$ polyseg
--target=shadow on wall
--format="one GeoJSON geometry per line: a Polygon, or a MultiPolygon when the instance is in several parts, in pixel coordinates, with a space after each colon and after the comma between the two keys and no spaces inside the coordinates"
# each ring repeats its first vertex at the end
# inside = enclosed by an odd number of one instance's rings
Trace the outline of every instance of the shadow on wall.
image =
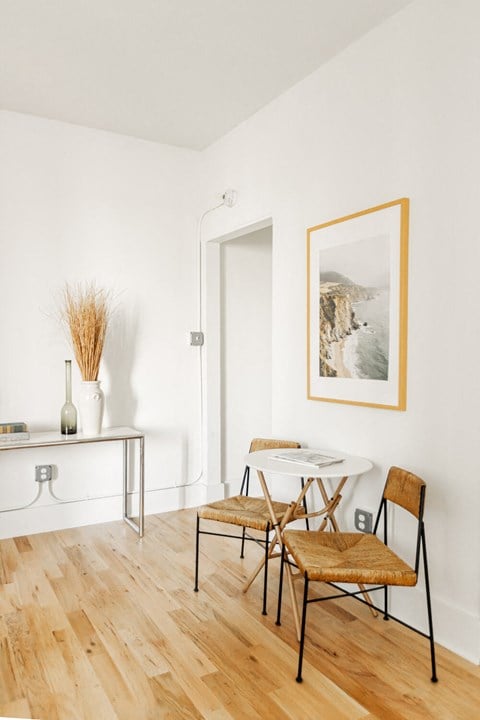
{"type": "Polygon", "coordinates": [[[138,314],[136,310],[131,312],[128,318],[119,312],[113,314],[109,331],[109,337],[105,346],[104,361],[110,380],[110,387],[107,400],[109,420],[112,426],[134,426],[138,402],[133,392],[132,383],[132,376],[135,352],[137,346],[138,326],[138,314]]]}

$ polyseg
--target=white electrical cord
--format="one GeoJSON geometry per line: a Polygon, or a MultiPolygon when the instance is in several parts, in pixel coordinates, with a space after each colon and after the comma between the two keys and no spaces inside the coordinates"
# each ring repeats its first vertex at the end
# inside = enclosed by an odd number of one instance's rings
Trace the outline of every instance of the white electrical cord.
{"type": "Polygon", "coordinates": [[[37,502],[41,495],[43,490],[43,483],[39,482],[38,485],[38,490],[36,495],[34,499],[29,503],[21,506],[2,509],[0,509],[0,513],[4,513],[13,512],[19,510],[23,510],[29,508],[37,502]]]}
{"type": "Polygon", "coordinates": [[[51,496],[57,503],[63,504],[67,504],[87,501],[92,500],[106,499],[107,498],[121,497],[120,493],[102,495],[98,496],[90,496],[88,495],[80,498],[72,499],[65,499],[57,496],[53,490],[52,485],[52,479],[48,483],[48,489],[51,496]]]}
{"type": "Polygon", "coordinates": [[[198,290],[199,294],[198,311],[198,330],[202,333],[203,321],[203,265],[202,260],[203,256],[202,249],[202,225],[205,218],[208,214],[226,205],[223,200],[221,203],[209,209],[202,214],[198,226],[198,290]]]}
{"type": "MultiPolygon", "coordinates": [[[[199,373],[199,440],[200,470],[196,478],[192,481],[167,487],[162,487],[161,490],[192,486],[200,482],[204,474],[203,465],[203,437],[204,415],[204,399],[203,376],[203,344],[199,348],[199,363],[198,367],[199,373]]],[[[204,219],[208,214],[225,205],[223,199],[222,202],[204,212],[201,217],[198,224],[197,242],[198,254],[198,331],[203,332],[203,271],[202,234],[202,227],[204,219]]]]}
{"type": "MultiPolygon", "coordinates": [[[[115,493],[96,496],[98,495],[88,495],[80,498],[64,499],[60,498],[53,490],[51,486],[51,481],[49,481],[49,492],[51,496],[56,502],[58,504],[73,504],[77,503],[103,499],[121,498],[123,497],[122,493],[115,493]]],[[[165,486],[158,488],[145,489],[144,491],[145,495],[169,489],[175,489],[179,487],[183,487],[185,485],[176,485],[174,486],[165,486]]],[[[128,491],[127,496],[130,498],[135,498],[138,494],[138,489],[128,491]]],[[[1,510],[0,512],[10,512],[17,509],[24,509],[22,508],[11,508],[13,509],[1,510]]],[[[37,497],[33,502],[35,502],[38,498],[38,494],[37,497]]]]}
{"type": "MultiPolygon", "coordinates": [[[[200,218],[198,225],[197,247],[198,249],[198,331],[203,333],[203,276],[202,227],[205,217],[212,212],[222,207],[231,207],[236,203],[237,195],[234,190],[226,190],[222,197],[222,202],[205,211],[200,218]]],[[[203,344],[199,348],[199,411],[200,435],[199,451],[201,460],[201,465],[199,474],[193,481],[168,487],[161,489],[171,489],[179,487],[185,487],[197,484],[203,478],[203,436],[204,414],[203,362],[203,344]]]]}
{"type": "MultiPolygon", "coordinates": [[[[48,488],[50,496],[55,500],[57,504],[72,504],[94,500],[117,498],[123,497],[121,493],[106,494],[98,496],[96,495],[91,496],[89,495],[83,497],[70,499],[61,498],[53,491],[52,484],[52,479],[48,483],[48,488]]],[[[33,500],[27,504],[8,508],[0,509],[0,514],[4,513],[8,513],[31,508],[37,501],[40,497],[43,491],[43,482],[39,482],[37,494],[33,500]]],[[[145,490],[145,494],[158,491],[158,490],[173,489],[173,486],[169,488],[158,488],[147,490],[145,490]]],[[[128,493],[128,496],[136,496],[138,491],[134,490],[128,493]]],[[[51,507],[51,505],[44,505],[41,507],[51,507]]]]}

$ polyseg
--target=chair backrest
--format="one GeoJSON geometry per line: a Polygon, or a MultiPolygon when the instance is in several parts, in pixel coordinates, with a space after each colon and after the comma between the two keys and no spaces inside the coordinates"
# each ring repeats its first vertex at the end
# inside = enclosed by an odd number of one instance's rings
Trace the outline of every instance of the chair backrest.
{"type": "Polygon", "coordinates": [[[297,442],[293,441],[273,439],[254,438],[251,442],[249,452],[255,452],[261,450],[266,450],[286,448],[300,448],[301,444],[297,442]]]}
{"type": "Polygon", "coordinates": [[[402,507],[420,520],[423,514],[423,507],[426,483],[417,476],[410,472],[397,467],[391,467],[388,474],[383,494],[383,498],[396,504],[402,507]]]}
{"type": "MultiPolygon", "coordinates": [[[[249,452],[254,452],[262,450],[268,450],[286,448],[292,448],[297,449],[301,447],[301,444],[295,441],[273,439],[255,438],[251,440],[249,452]]],[[[247,465],[245,468],[240,491],[240,495],[249,494],[249,485],[250,469],[247,465]]]]}
{"type": "Polygon", "coordinates": [[[388,544],[387,520],[388,516],[386,509],[387,501],[394,503],[412,514],[418,521],[417,538],[415,556],[415,571],[418,575],[421,544],[422,542],[425,550],[425,539],[423,517],[426,483],[414,474],[400,468],[393,466],[389,471],[373,531],[376,535],[382,513],[383,515],[383,537],[385,544],[388,544]]]}

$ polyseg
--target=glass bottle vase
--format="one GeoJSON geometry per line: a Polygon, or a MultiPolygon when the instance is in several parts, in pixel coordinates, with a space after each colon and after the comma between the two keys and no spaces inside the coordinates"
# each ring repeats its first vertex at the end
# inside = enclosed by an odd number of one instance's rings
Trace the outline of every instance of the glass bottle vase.
{"type": "Polygon", "coordinates": [[[77,411],[72,402],[71,362],[71,360],[67,360],[66,359],[65,364],[66,401],[61,410],[61,434],[66,435],[77,434],[77,411]]]}

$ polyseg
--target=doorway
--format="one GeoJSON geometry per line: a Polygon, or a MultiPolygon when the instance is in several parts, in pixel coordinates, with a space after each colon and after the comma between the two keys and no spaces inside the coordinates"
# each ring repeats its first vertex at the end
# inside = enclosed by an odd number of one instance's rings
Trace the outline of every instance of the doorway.
{"type": "Polygon", "coordinates": [[[238,492],[244,467],[244,456],[253,437],[269,437],[271,433],[272,395],[272,227],[270,226],[221,243],[220,271],[221,394],[221,476],[227,491],[238,492]]]}
{"type": "Polygon", "coordinates": [[[238,493],[244,468],[244,457],[248,450],[251,439],[256,436],[271,436],[272,414],[272,219],[267,218],[218,238],[212,238],[205,243],[205,323],[206,333],[204,386],[205,393],[204,457],[206,497],[210,500],[238,493]]]}

